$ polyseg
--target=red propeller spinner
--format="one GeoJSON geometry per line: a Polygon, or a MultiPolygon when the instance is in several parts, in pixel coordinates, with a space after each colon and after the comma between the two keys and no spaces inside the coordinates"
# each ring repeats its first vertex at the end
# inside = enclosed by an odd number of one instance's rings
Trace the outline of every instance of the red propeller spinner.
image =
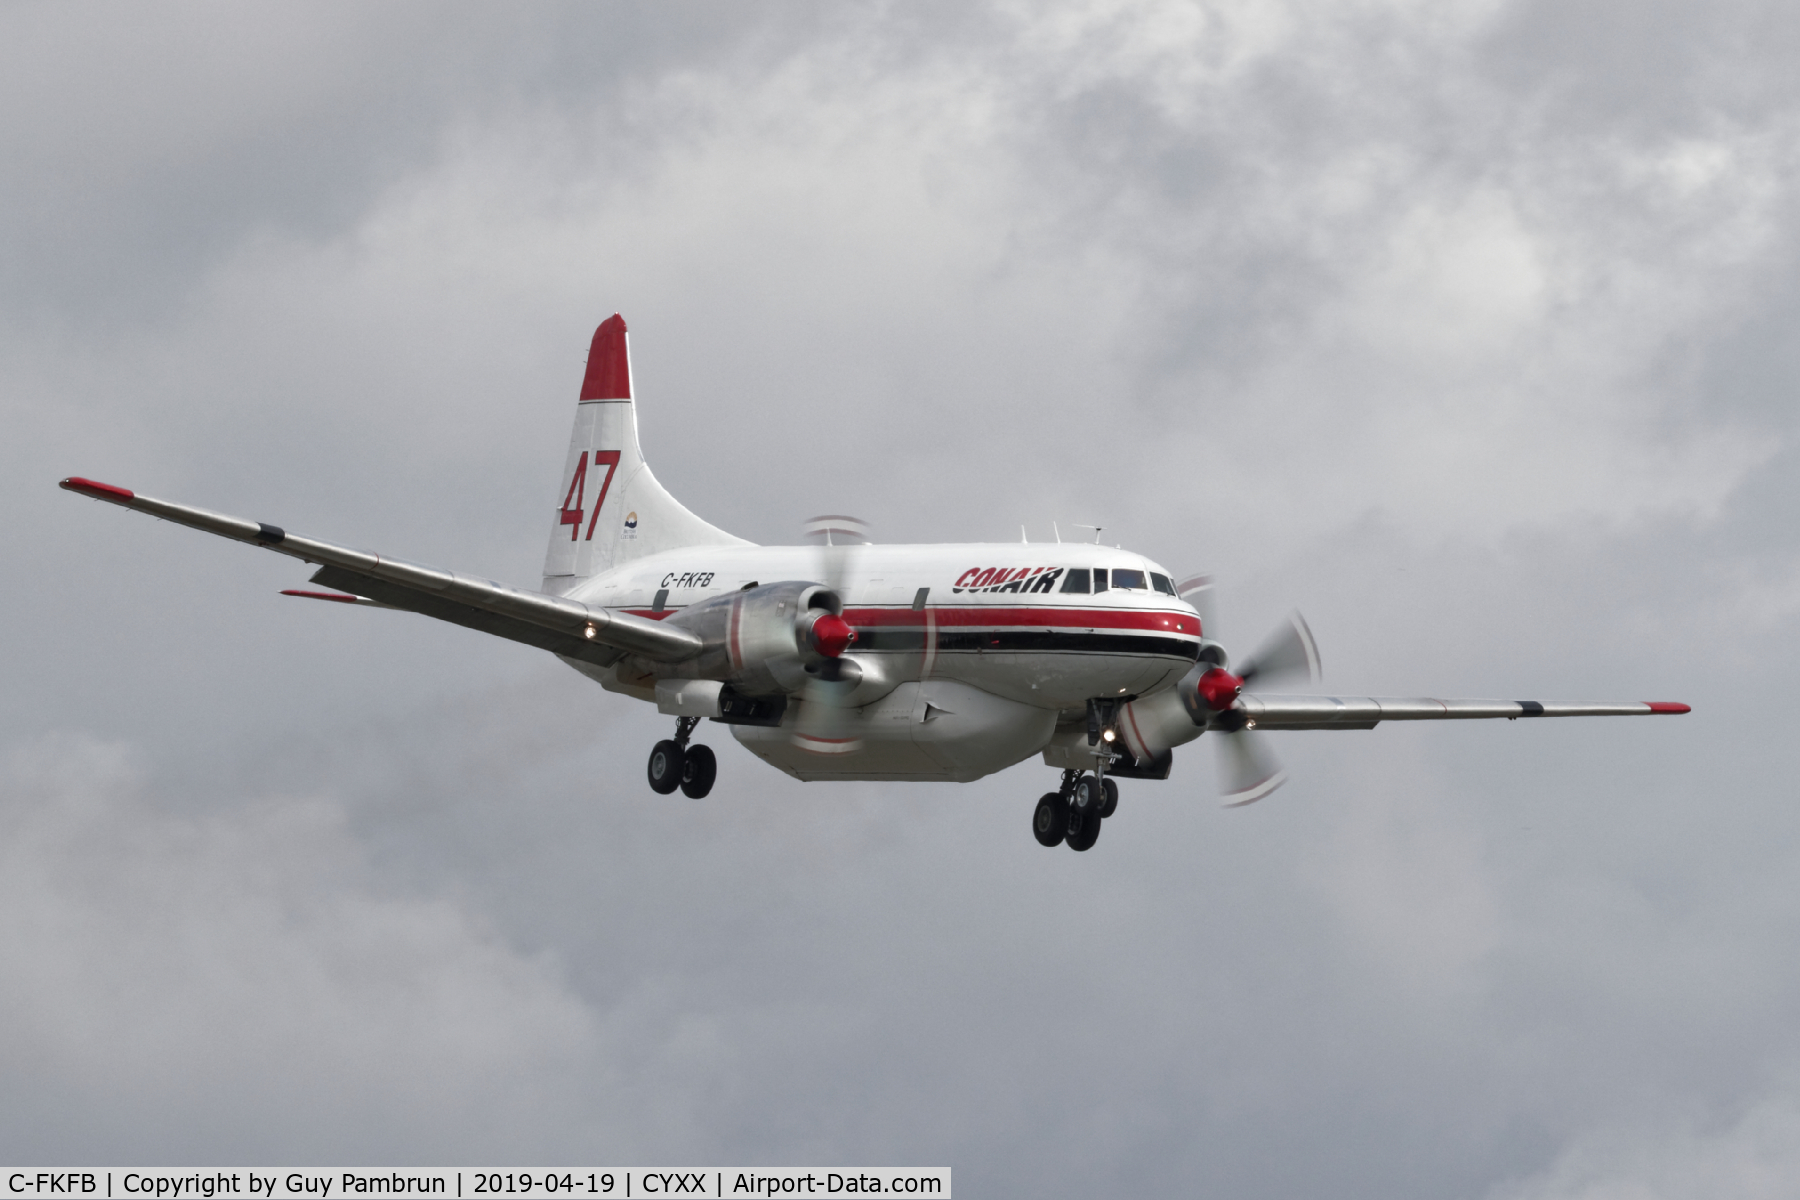
{"type": "Polygon", "coordinates": [[[854,642],[856,635],[854,629],[838,615],[825,613],[814,620],[808,632],[809,642],[815,651],[826,658],[837,658],[854,642]]]}
{"type": "Polygon", "coordinates": [[[1241,693],[1244,686],[1244,679],[1216,666],[1201,676],[1197,683],[1197,690],[1202,700],[1214,711],[1223,711],[1229,708],[1241,693]]]}

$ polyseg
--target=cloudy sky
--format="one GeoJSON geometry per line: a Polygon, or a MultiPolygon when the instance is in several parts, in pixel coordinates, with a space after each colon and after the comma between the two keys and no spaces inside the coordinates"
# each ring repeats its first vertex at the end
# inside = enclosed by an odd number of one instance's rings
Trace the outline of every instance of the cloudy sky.
{"type": "Polygon", "coordinates": [[[7,564],[0,725],[0,1155],[39,1162],[951,1165],[963,1196],[1192,1194],[1522,1200],[1793,1195],[1800,1187],[1800,712],[1800,9],[1771,2],[1223,0],[1155,5],[8,6],[0,14],[0,550],[7,564]],[[1206,743],[1181,751],[1170,782],[1133,783],[1094,853],[1044,852],[1027,833],[1031,805],[1055,775],[1032,762],[971,786],[794,784],[716,733],[721,783],[704,803],[650,794],[642,761],[667,722],[534,651],[414,617],[283,600],[301,566],[58,492],[72,472],[485,576],[536,584],[588,336],[615,309],[631,323],[645,451],[664,483],[696,511],[756,541],[790,541],[813,512],[861,513],[882,540],[1005,540],[1083,521],[1173,567],[1218,575],[1227,640],[1244,644],[1298,605],[1321,640],[1328,687],[1349,693],[1688,700],[1691,717],[1274,735],[1294,779],[1261,805],[1221,811],[1206,743]]]}

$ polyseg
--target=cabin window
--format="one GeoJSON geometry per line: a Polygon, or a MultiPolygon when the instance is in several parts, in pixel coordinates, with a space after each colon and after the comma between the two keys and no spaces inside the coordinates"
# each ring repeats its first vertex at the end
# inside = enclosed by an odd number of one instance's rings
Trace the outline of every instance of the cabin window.
{"type": "Polygon", "coordinates": [[[1144,590],[1148,587],[1144,571],[1125,569],[1113,569],[1112,574],[1112,584],[1115,588],[1144,590]]]}
{"type": "Polygon", "coordinates": [[[1178,595],[1171,580],[1167,576],[1154,572],[1149,575],[1154,589],[1159,592],[1172,596],[1178,595]]]}
{"type": "Polygon", "coordinates": [[[1094,581],[1093,591],[1097,593],[1106,591],[1108,587],[1108,573],[1106,569],[1094,569],[1093,573],[1094,581]]]}
{"type": "Polygon", "coordinates": [[[1090,591],[1090,570],[1083,568],[1069,569],[1060,589],[1061,593],[1078,593],[1085,594],[1090,591]]]}

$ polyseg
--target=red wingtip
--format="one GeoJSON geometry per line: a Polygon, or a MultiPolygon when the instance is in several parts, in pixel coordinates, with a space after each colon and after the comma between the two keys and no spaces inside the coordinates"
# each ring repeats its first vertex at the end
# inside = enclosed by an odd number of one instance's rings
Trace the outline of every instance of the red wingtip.
{"type": "Polygon", "coordinates": [[[281,595],[353,604],[358,603],[358,597],[353,595],[297,589],[282,589],[281,595]]]}
{"type": "Polygon", "coordinates": [[[621,315],[616,313],[597,327],[592,341],[580,400],[632,399],[626,325],[621,315]]]}
{"type": "Polygon", "coordinates": [[[96,498],[117,501],[129,501],[135,499],[135,494],[130,490],[112,485],[79,477],[68,477],[58,483],[61,488],[96,498]]]}
{"type": "Polygon", "coordinates": [[[1685,714],[1691,712],[1690,706],[1686,704],[1677,702],[1645,702],[1652,713],[1671,714],[1685,714]]]}

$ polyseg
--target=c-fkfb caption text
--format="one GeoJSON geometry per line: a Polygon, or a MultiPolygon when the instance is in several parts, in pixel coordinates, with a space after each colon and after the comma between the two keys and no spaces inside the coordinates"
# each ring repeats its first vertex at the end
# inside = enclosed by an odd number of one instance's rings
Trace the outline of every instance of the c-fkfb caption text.
{"type": "Polygon", "coordinates": [[[681,1169],[631,1168],[539,1170],[421,1169],[377,1170],[303,1169],[104,1169],[71,1170],[5,1169],[0,1176],[4,1196],[48,1200],[211,1200],[245,1198],[277,1200],[350,1200],[357,1197],[437,1197],[446,1200],[482,1200],[486,1198],[603,1197],[636,1200],[641,1197],[728,1198],[867,1196],[923,1197],[940,1200],[951,1198],[951,1169],[860,1168],[723,1168],[681,1169]]]}

